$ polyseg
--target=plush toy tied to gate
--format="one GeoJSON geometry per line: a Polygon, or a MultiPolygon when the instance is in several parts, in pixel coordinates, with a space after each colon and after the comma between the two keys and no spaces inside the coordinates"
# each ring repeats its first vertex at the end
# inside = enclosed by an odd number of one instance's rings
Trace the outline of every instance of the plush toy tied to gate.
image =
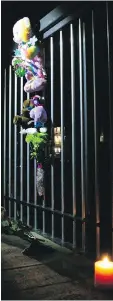
{"type": "Polygon", "coordinates": [[[30,21],[28,17],[23,17],[25,18],[18,20],[20,21],[17,21],[13,27],[13,33],[14,37],[13,38],[14,42],[16,42],[18,44],[22,43],[22,41],[25,43],[29,40],[32,34],[31,30],[31,26],[30,21]]]}
{"type": "Polygon", "coordinates": [[[13,40],[18,44],[18,48],[15,51],[15,55],[12,61],[12,64],[14,69],[17,76],[21,77],[25,76],[27,80],[26,85],[25,83],[24,89],[26,93],[28,92],[30,93],[43,90],[47,81],[46,78],[46,73],[44,69],[43,58],[43,51],[41,43],[36,37],[32,35],[31,24],[29,18],[25,17],[25,18],[21,19],[17,22],[16,23],[13,28],[13,33],[14,37],[13,40]]]}
{"type": "Polygon", "coordinates": [[[34,120],[34,126],[35,128],[39,128],[44,127],[44,125],[47,121],[47,114],[42,104],[39,103],[39,98],[40,100],[39,96],[35,95],[37,96],[34,96],[32,100],[33,106],[34,106],[32,110],[30,110],[30,118],[34,120]]]}
{"type": "Polygon", "coordinates": [[[30,100],[26,100],[23,102],[23,106],[22,110],[21,115],[18,115],[14,116],[13,122],[14,124],[22,126],[24,129],[30,127],[31,125],[31,121],[33,125],[33,120],[30,116],[30,109],[31,111],[34,107],[34,105],[32,101],[30,100]]]}

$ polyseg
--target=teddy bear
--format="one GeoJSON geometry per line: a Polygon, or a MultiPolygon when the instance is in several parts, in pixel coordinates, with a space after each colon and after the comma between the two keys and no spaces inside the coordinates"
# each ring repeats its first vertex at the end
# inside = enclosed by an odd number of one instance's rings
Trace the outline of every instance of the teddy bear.
{"type": "Polygon", "coordinates": [[[27,127],[31,126],[31,121],[33,124],[33,119],[31,118],[29,114],[30,112],[30,110],[32,110],[34,106],[34,105],[31,99],[29,100],[24,100],[23,105],[23,106],[22,110],[21,115],[14,116],[13,123],[13,124],[22,126],[24,128],[29,128],[27,127]]]}
{"type": "Polygon", "coordinates": [[[42,103],[43,103],[44,99],[44,98],[38,95],[35,95],[35,96],[28,100],[24,100],[23,105],[22,111],[21,113],[21,117],[20,115],[14,116],[13,122],[14,124],[22,126],[25,130],[26,129],[30,127],[33,127],[38,128],[43,127],[45,122],[47,121],[47,115],[42,103]]]}
{"type": "Polygon", "coordinates": [[[47,80],[47,76],[44,68],[43,57],[43,51],[41,42],[32,34],[31,25],[29,18],[25,17],[16,22],[13,28],[13,33],[14,37],[13,40],[18,44],[18,48],[14,51],[15,55],[12,61],[12,65],[14,69],[17,76],[21,77],[25,76],[25,77],[27,81],[24,87],[24,91],[27,93],[30,93],[43,90],[46,84],[47,80]]]}

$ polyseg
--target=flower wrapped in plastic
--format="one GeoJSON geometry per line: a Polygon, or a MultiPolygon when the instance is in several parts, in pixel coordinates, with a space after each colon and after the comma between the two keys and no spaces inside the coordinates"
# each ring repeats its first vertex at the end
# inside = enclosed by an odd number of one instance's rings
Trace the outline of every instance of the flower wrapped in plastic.
{"type": "Polygon", "coordinates": [[[30,144],[30,151],[31,159],[36,159],[37,164],[36,179],[36,183],[37,191],[39,195],[40,196],[44,196],[45,187],[44,184],[44,168],[43,168],[45,152],[45,147],[47,143],[47,137],[48,137],[47,133],[41,133],[37,132],[33,134],[27,133],[26,139],[26,142],[30,144]]]}
{"type": "Polygon", "coordinates": [[[45,192],[44,177],[44,170],[41,163],[40,162],[37,166],[36,179],[36,183],[37,191],[39,196],[44,196],[45,192]]]}

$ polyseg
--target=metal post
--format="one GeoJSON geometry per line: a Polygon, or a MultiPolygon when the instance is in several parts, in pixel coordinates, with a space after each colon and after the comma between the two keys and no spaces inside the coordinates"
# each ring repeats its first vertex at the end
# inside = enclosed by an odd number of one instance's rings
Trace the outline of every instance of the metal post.
{"type": "MultiPolygon", "coordinates": [[[[29,143],[27,143],[27,204],[29,204],[29,184],[30,186],[29,179],[29,168],[30,170],[29,163],[29,158],[30,160],[29,155],[29,151],[30,153],[29,147],[29,143]]],[[[29,211],[29,206],[27,206],[27,224],[29,227],[30,220],[29,222],[30,218],[29,211]]],[[[31,98],[30,97],[29,93],[27,93],[27,99],[31,98]]]]}
{"type": "Polygon", "coordinates": [[[88,145],[87,128],[87,87],[86,70],[86,42],[85,29],[85,25],[83,22],[83,74],[84,90],[84,131],[85,135],[84,139],[85,149],[85,199],[86,213],[88,213],[88,145]]]}
{"type": "MultiPolygon", "coordinates": [[[[50,47],[51,63],[51,125],[52,123],[51,130],[51,139],[53,143],[54,135],[54,59],[53,54],[54,56],[53,50],[54,52],[53,47],[53,37],[50,37],[50,47]]],[[[52,206],[52,210],[54,210],[54,161],[53,148],[52,151],[52,156],[51,173],[51,194],[52,206]]],[[[52,211],[52,240],[54,237],[54,214],[52,211]]]]}
{"type": "MultiPolygon", "coordinates": [[[[37,167],[37,163],[35,158],[34,161],[34,204],[37,205],[37,194],[36,183],[36,179],[37,167]]],[[[34,227],[36,231],[37,228],[37,210],[34,206],[34,227]]]]}
{"type": "MultiPolygon", "coordinates": [[[[45,233],[45,211],[44,209],[42,214],[43,222],[43,236],[45,233]]],[[[44,190],[43,202],[43,206],[45,209],[45,192],[44,190]]],[[[44,64],[45,66],[45,47],[43,50],[43,54],[44,64]]],[[[44,100],[45,98],[45,90],[44,88],[43,94],[44,100]]],[[[45,157],[46,155],[46,148],[45,150],[45,157]]],[[[44,186],[45,184],[45,177],[44,179],[44,186]]]]}
{"type": "MultiPolygon", "coordinates": [[[[21,135],[20,138],[20,200],[23,201],[23,135],[21,135]]],[[[20,93],[21,97],[21,100],[20,111],[22,111],[23,103],[23,77],[21,77],[20,81],[21,85],[20,89],[21,89],[20,93]]],[[[23,206],[21,203],[20,208],[20,218],[22,222],[23,220],[23,206]]],[[[21,129],[22,131],[22,126],[21,129]]]]}
{"type": "MultiPolygon", "coordinates": [[[[110,158],[111,174],[111,197],[112,213],[112,230],[113,228],[113,114],[112,116],[113,112],[112,100],[111,89],[111,74],[110,65],[111,65],[110,58],[110,41],[109,24],[109,16],[108,7],[108,3],[106,3],[107,22],[107,41],[108,57],[108,70],[109,86],[109,110],[110,126],[110,158]]],[[[112,231],[112,258],[113,256],[113,229],[112,231]]]]}
{"type": "MultiPolygon", "coordinates": [[[[83,114],[83,85],[82,68],[82,36],[81,21],[79,18],[79,67],[80,85],[80,121],[81,139],[81,189],[82,207],[82,221],[85,217],[85,200],[84,183],[84,132],[83,125],[84,127],[83,114]]],[[[84,252],[85,250],[85,223],[82,223],[82,248],[84,252]]]]}
{"type": "MultiPolygon", "coordinates": [[[[12,94],[12,69],[10,64],[9,69],[9,184],[8,182],[9,186],[9,197],[11,197],[11,102],[12,98],[11,100],[12,94]]],[[[11,202],[9,199],[9,217],[11,217],[11,202]]]]}
{"type": "Polygon", "coordinates": [[[5,68],[4,75],[4,209],[5,207],[5,203],[6,189],[6,70],[5,68]]]}
{"type": "MultiPolygon", "coordinates": [[[[76,174],[75,167],[75,132],[75,63],[74,58],[75,54],[74,43],[74,39],[73,24],[70,24],[70,35],[71,41],[70,39],[71,45],[71,101],[72,105],[71,105],[72,123],[72,186],[73,204],[73,216],[76,216],[76,185],[75,172],[76,174]]],[[[73,224],[73,246],[75,249],[76,245],[76,223],[74,219],[73,224]]]]}
{"type": "MultiPolygon", "coordinates": [[[[14,128],[14,197],[16,200],[17,196],[17,125],[15,125],[14,128]]],[[[14,91],[14,116],[18,115],[17,114],[17,77],[15,73],[14,75],[15,82],[14,91]]],[[[16,202],[14,202],[14,218],[16,221],[17,209],[16,202]]]]}
{"type": "Polygon", "coordinates": [[[96,98],[96,84],[95,67],[95,43],[94,26],[94,15],[92,11],[92,37],[93,55],[93,88],[94,106],[94,138],[95,156],[95,193],[96,211],[96,252],[97,258],[100,254],[100,228],[98,226],[99,221],[100,223],[99,208],[99,194],[98,179],[98,175],[97,168],[98,164],[97,153],[97,115],[96,98]]]}
{"type": "MultiPolygon", "coordinates": [[[[62,215],[64,212],[64,117],[63,100],[63,35],[61,30],[60,32],[60,92],[61,108],[61,205],[62,215]]],[[[62,244],[64,244],[64,216],[62,216],[62,244]]]]}

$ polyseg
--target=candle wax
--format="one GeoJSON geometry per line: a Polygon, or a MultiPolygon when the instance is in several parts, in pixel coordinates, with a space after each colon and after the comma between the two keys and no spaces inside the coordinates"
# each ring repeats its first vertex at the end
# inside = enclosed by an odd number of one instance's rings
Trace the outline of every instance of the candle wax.
{"type": "Polygon", "coordinates": [[[113,262],[109,261],[108,261],[102,260],[104,261],[99,261],[95,263],[95,286],[96,286],[113,287],[113,262]]]}

